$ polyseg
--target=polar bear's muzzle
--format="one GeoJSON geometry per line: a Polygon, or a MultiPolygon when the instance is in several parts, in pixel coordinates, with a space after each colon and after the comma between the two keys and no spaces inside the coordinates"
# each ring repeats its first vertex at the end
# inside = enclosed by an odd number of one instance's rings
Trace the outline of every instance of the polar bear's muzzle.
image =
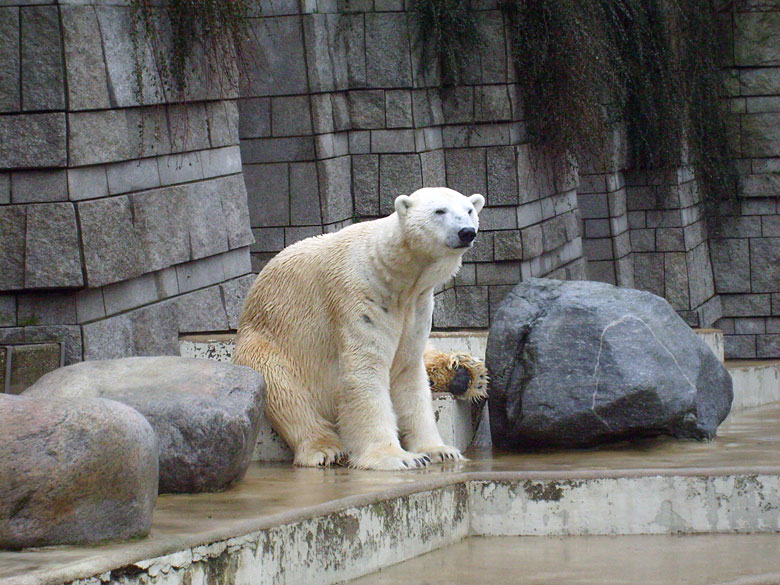
{"type": "Polygon", "coordinates": [[[465,227],[460,229],[458,233],[459,243],[456,248],[470,247],[472,243],[476,236],[476,230],[472,227],[465,227]]]}

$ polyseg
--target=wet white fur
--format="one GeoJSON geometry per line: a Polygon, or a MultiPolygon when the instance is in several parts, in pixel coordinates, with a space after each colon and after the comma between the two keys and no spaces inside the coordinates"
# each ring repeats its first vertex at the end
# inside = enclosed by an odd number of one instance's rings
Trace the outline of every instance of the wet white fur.
{"type": "Polygon", "coordinates": [[[247,296],[239,326],[234,362],[254,367],[264,375],[267,385],[266,415],[294,451],[296,464],[305,466],[328,465],[347,453],[351,466],[368,469],[401,469],[426,465],[428,460],[461,459],[458,449],[444,445],[436,426],[423,355],[430,332],[434,287],[456,274],[467,247],[458,248],[458,231],[464,227],[478,228],[478,214],[485,202],[481,195],[464,196],[447,188],[425,188],[395,200],[395,213],[377,220],[356,224],[334,233],[302,240],[279,253],[259,274],[247,296]]]}

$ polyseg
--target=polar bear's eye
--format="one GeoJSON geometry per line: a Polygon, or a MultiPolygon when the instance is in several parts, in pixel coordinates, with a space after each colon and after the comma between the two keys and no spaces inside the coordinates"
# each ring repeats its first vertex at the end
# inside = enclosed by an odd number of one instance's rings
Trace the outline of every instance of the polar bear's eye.
{"type": "Polygon", "coordinates": [[[474,210],[473,209],[469,209],[468,212],[469,215],[472,215],[474,210]]]}
{"type": "Polygon", "coordinates": [[[438,209],[434,212],[437,214],[441,215],[446,213],[446,210],[444,209],[438,209]]]}

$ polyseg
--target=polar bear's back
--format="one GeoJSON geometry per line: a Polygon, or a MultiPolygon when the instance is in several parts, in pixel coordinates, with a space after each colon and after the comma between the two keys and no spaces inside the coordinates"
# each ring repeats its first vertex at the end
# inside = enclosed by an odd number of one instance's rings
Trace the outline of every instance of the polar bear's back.
{"type": "Polygon", "coordinates": [[[342,322],[344,315],[359,295],[360,282],[356,277],[354,265],[370,235],[372,221],[347,227],[334,233],[308,238],[291,245],[275,256],[258,275],[247,296],[239,325],[237,344],[237,354],[242,350],[241,345],[250,336],[272,346],[272,351],[282,355],[314,375],[322,375],[321,367],[334,357],[339,343],[336,324],[342,322]]]}

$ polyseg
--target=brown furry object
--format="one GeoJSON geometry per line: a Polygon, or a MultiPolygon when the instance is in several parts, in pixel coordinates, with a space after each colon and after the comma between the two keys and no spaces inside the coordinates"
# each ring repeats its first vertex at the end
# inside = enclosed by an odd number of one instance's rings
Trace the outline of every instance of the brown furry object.
{"type": "Polygon", "coordinates": [[[485,399],[487,395],[488,374],[483,362],[466,353],[455,352],[451,353],[441,352],[429,344],[424,353],[424,361],[433,392],[450,392],[459,399],[475,402],[485,399]]]}

